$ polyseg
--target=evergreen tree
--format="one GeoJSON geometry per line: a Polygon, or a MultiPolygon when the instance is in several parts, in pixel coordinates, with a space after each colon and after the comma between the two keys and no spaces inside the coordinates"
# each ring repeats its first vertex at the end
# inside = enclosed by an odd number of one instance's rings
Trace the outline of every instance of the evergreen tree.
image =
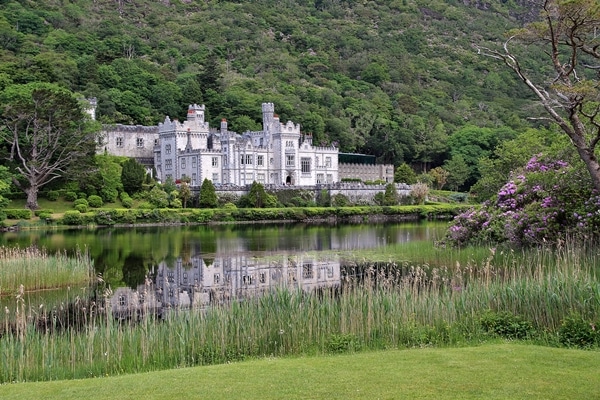
{"type": "Polygon", "coordinates": [[[394,177],[394,182],[399,183],[413,184],[417,182],[417,178],[416,174],[412,168],[406,163],[403,163],[397,167],[396,166],[394,177]]]}
{"type": "Polygon", "coordinates": [[[277,206],[277,200],[275,196],[268,194],[265,190],[263,185],[254,181],[246,198],[246,202],[250,207],[261,208],[269,208],[277,206]]]}
{"type": "Polygon", "coordinates": [[[141,191],[146,175],[145,169],[139,162],[132,158],[128,158],[123,164],[121,175],[121,180],[123,187],[124,191],[131,195],[141,191]]]}
{"type": "Polygon", "coordinates": [[[383,200],[383,205],[388,206],[398,205],[398,194],[395,187],[394,183],[390,183],[385,186],[386,187],[383,200]]]}
{"type": "Polygon", "coordinates": [[[444,168],[448,173],[447,183],[449,187],[453,190],[458,191],[463,184],[465,183],[469,176],[469,167],[461,155],[455,155],[449,160],[444,164],[444,168]]]}
{"type": "Polygon", "coordinates": [[[200,192],[199,203],[199,207],[204,208],[214,208],[218,207],[218,198],[216,194],[215,188],[211,180],[205,178],[201,186],[200,192]]]}

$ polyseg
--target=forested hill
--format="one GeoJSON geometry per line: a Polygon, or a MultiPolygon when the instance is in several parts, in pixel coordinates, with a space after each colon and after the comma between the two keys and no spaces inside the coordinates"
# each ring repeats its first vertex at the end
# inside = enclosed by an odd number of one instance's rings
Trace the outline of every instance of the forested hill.
{"type": "Polygon", "coordinates": [[[525,128],[529,94],[502,65],[478,55],[471,44],[502,41],[504,32],[537,13],[510,0],[385,0],[367,1],[331,0],[266,0],[242,1],[196,0],[20,0],[0,0],[0,89],[12,83],[43,81],[59,83],[84,96],[98,98],[98,118],[104,123],[155,124],[166,117],[184,118],[189,103],[205,104],[212,127],[222,118],[228,118],[230,128],[239,132],[260,129],[261,102],[273,102],[281,119],[301,123],[304,132],[312,132],[315,144],[338,142],[342,151],[375,154],[380,161],[440,164],[448,155],[448,138],[468,125],[490,128],[496,137],[506,137],[525,128]]]}

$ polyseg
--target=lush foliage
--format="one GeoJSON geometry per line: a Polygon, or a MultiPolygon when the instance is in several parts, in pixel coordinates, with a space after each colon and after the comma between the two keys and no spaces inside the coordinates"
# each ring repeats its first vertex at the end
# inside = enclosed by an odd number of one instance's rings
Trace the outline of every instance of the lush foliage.
{"type": "Polygon", "coordinates": [[[584,169],[579,164],[571,165],[564,161],[538,155],[530,159],[524,169],[513,174],[513,178],[501,188],[495,199],[485,202],[481,208],[474,208],[456,217],[449,231],[447,238],[450,243],[457,245],[472,243],[500,242],[516,246],[527,246],[563,240],[570,234],[582,238],[595,235],[600,227],[600,217],[597,212],[600,205],[600,195],[591,188],[589,177],[584,169]]]}
{"type": "Polygon", "coordinates": [[[146,172],[144,167],[138,161],[133,158],[128,158],[122,165],[121,177],[122,189],[130,195],[132,195],[142,190],[143,184],[146,176],[146,172]]]}
{"type": "Polygon", "coordinates": [[[216,208],[218,205],[218,200],[213,182],[207,179],[204,179],[200,191],[199,200],[198,204],[200,208],[216,208]]]}
{"type": "Polygon", "coordinates": [[[70,170],[77,171],[94,157],[96,141],[93,132],[94,125],[86,119],[82,106],[73,93],[55,84],[35,82],[31,83],[10,85],[0,92],[0,138],[3,143],[0,154],[13,174],[12,182],[28,196],[27,207],[33,210],[38,208],[37,200],[39,190],[51,182],[64,176],[70,170]]]}
{"type": "Polygon", "coordinates": [[[266,192],[263,185],[257,182],[253,182],[247,195],[243,195],[238,204],[242,207],[263,208],[270,208],[277,207],[278,203],[277,198],[273,195],[266,192]]]}
{"type": "MultiPolygon", "coordinates": [[[[465,125],[494,129],[500,125],[522,130],[530,101],[516,79],[492,61],[476,55],[470,44],[498,40],[507,28],[519,26],[536,11],[529,12],[530,4],[492,0],[484,7],[473,1],[453,2],[434,0],[423,4],[412,1],[372,1],[367,3],[344,1],[241,1],[165,2],[138,0],[133,2],[73,1],[66,5],[61,1],[28,2],[5,0],[0,15],[0,90],[11,84],[51,82],[98,101],[97,117],[102,123],[156,124],[166,117],[184,119],[188,103],[206,104],[210,124],[217,127],[221,118],[227,118],[232,129],[239,132],[260,128],[260,103],[267,101],[276,102],[281,119],[299,121],[304,131],[312,133],[315,144],[339,142],[342,151],[375,154],[383,162],[421,164],[423,171],[442,164],[449,151],[466,153],[447,140],[465,125]]],[[[488,151],[489,140],[481,149],[488,151]]]]}

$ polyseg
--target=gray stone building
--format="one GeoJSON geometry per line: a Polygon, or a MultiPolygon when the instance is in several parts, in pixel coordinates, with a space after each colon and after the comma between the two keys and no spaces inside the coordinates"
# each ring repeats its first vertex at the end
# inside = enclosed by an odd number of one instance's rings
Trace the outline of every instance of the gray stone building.
{"type": "MultiPolygon", "coordinates": [[[[268,185],[310,186],[337,183],[344,178],[389,182],[393,181],[393,165],[358,164],[339,164],[339,149],[334,146],[315,146],[312,142],[312,136],[301,133],[300,125],[289,121],[282,123],[274,112],[274,103],[262,103],[263,130],[240,133],[229,131],[226,119],[222,120],[219,129],[211,128],[205,118],[205,105],[190,105],[185,121],[172,120],[168,117],[157,126],[125,125],[103,125],[98,152],[121,156],[133,157],[146,167],[148,172],[156,171],[156,178],[163,181],[170,177],[175,181],[188,178],[193,186],[199,186],[205,178],[216,184],[243,186],[256,182],[268,185]]],[[[90,116],[95,117],[95,102],[91,100],[90,116]]]]}

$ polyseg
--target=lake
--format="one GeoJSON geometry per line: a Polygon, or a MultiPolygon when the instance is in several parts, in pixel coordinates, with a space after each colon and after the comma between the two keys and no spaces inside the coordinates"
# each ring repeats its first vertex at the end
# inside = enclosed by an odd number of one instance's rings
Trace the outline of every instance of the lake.
{"type": "MultiPolygon", "coordinates": [[[[345,273],[342,267],[345,259],[364,253],[384,255],[389,247],[423,245],[431,248],[434,241],[442,237],[447,226],[446,222],[426,222],[422,223],[347,224],[343,225],[299,224],[238,224],[179,226],[157,226],[121,228],[40,230],[3,233],[0,237],[0,245],[25,248],[31,246],[47,249],[51,253],[62,250],[70,254],[79,251],[87,251],[94,262],[95,271],[114,292],[113,309],[121,308],[130,310],[132,302],[140,304],[139,293],[145,292],[145,305],[152,303],[171,306],[207,305],[213,302],[253,295],[275,286],[300,287],[306,290],[339,284],[345,273]],[[153,290],[146,289],[149,283],[153,285],[153,290]]],[[[28,300],[34,304],[44,302],[48,303],[48,299],[37,298],[28,300]]],[[[53,293],[57,298],[65,298],[63,294],[53,293]]]]}

